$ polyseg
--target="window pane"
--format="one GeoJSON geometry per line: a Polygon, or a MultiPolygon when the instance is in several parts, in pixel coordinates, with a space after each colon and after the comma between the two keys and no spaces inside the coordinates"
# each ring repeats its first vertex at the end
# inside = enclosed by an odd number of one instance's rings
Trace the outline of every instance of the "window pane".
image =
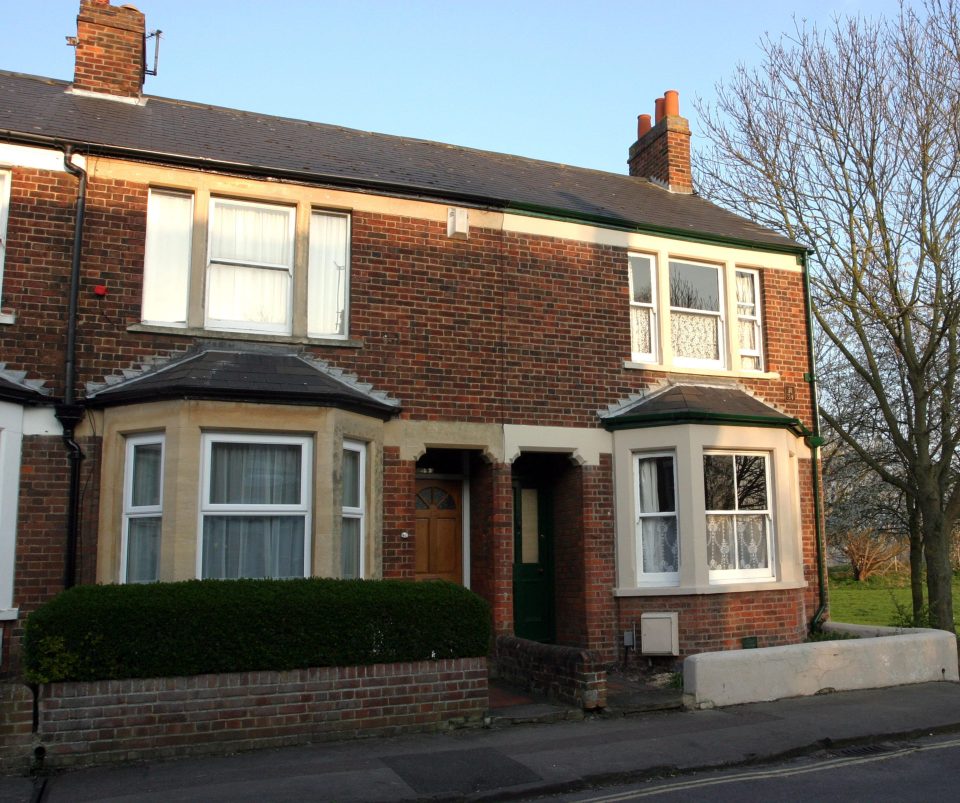
{"type": "Polygon", "coordinates": [[[162,445],[158,443],[134,445],[130,504],[132,507],[158,506],[160,502],[162,460],[162,445]]]}
{"type": "Polygon", "coordinates": [[[677,572],[679,568],[677,530],[677,521],[675,516],[645,518],[641,520],[642,560],[642,573],[658,573],[677,572]]]}
{"type": "Polygon", "coordinates": [[[187,306],[193,222],[193,200],[191,195],[150,191],[148,205],[143,290],[142,319],[149,322],[186,324],[187,306]]]}
{"type": "Polygon", "coordinates": [[[156,517],[133,518],[128,520],[126,582],[131,583],[153,582],[159,580],[159,562],[161,518],[156,517]]]}
{"type": "Polygon", "coordinates": [[[204,517],[203,536],[202,574],[204,578],[224,579],[249,578],[279,578],[302,577],[304,573],[304,528],[305,520],[303,516],[208,516],[204,517]]]}
{"type": "Polygon", "coordinates": [[[719,320],[717,316],[692,313],[683,313],[674,311],[671,315],[671,342],[676,356],[703,360],[720,360],[719,320]]]}
{"type": "Polygon", "coordinates": [[[766,459],[761,455],[737,455],[735,459],[736,463],[738,510],[767,510],[766,459]]]}
{"type": "Polygon", "coordinates": [[[356,508],[361,506],[360,497],[360,453],[352,449],[344,449],[343,454],[343,506],[356,508]]]}
{"type": "Polygon", "coordinates": [[[282,327],[288,324],[288,312],[290,289],[290,274],[286,271],[268,268],[254,268],[231,265],[211,264],[208,272],[207,303],[207,317],[213,321],[254,323],[282,327]]]}
{"type": "Polygon", "coordinates": [[[346,303],[348,279],[348,220],[345,216],[315,213],[311,217],[309,245],[308,290],[308,335],[346,335],[346,303]]]}
{"type": "Polygon", "coordinates": [[[631,317],[632,352],[639,354],[652,354],[651,323],[652,310],[647,307],[639,307],[633,306],[630,311],[631,317]]]}
{"type": "Polygon", "coordinates": [[[638,459],[639,507],[639,513],[644,514],[676,511],[673,463],[673,458],[669,456],[658,456],[638,459]]]}
{"type": "Polygon", "coordinates": [[[704,479],[705,505],[707,510],[735,510],[734,462],[732,455],[704,455],[704,479]]]}
{"type": "Polygon", "coordinates": [[[708,515],[706,516],[707,534],[707,557],[710,570],[731,570],[736,568],[736,560],[734,540],[734,517],[727,515],[708,515]]]}
{"type": "Polygon", "coordinates": [[[757,351],[757,330],[754,320],[739,320],[738,325],[740,349],[753,352],[757,351]]]}
{"type": "Polygon", "coordinates": [[[291,210],[279,207],[274,208],[237,204],[218,200],[213,205],[213,218],[211,230],[210,261],[225,260],[254,264],[263,264],[291,267],[292,261],[291,210]]]}
{"type": "Polygon", "coordinates": [[[629,255],[629,265],[631,273],[632,293],[632,301],[647,304],[652,303],[652,279],[651,275],[652,261],[649,257],[629,255]]]}
{"type": "Polygon", "coordinates": [[[301,446],[293,444],[268,444],[213,442],[211,450],[209,501],[213,504],[301,504],[301,446]]]}
{"type": "Polygon", "coordinates": [[[743,569],[757,569],[768,568],[769,564],[767,545],[767,523],[766,516],[755,514],[741,514],[736,516],[738,568],[743,569]]]}
{"type": "Polygon", "coordinates": [[[346,578],[356,578],[360,576],[361,521],[357,518],[346,518],[342,518],[342,542],[341,565],[341,577],[346,578]]]}
{"type": "Polygon", "coordinates": [[[753,314],[756,298],[754,278],[754,274],[738,271],[736,274],[736,285],[737,299],[741,314],[753,314]]]}
{"type": "Polygon", "coordinates": [[[691,309],[706,310],[720,312],[719,272],[716,268],[679,262],[669,262],[670,278],[670,292],[671,306],[691,309]]]}

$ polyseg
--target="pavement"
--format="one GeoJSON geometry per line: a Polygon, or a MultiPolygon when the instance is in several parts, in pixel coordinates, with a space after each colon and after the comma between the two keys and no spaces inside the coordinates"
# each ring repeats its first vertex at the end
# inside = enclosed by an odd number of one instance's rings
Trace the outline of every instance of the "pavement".
{"type": "Polygon", "coordinates": [[[51,803],[89,801],[331,801],[464,801],[519,800],[631,781],[717,768],[758,764],[828,749],[841,750],[883,741],[960,731],[960,683],[940,682],[873,690],[845,692],[710,710],[684,711],[650,697],[657,710],[644,710],[634,689],[632,702],[615,693],[608,714],[587,716],[505,690],[495,693],[488,728],[316,744],[224,756],[71,771],[42,778],[0,778],[0,800],[51,803]]]}

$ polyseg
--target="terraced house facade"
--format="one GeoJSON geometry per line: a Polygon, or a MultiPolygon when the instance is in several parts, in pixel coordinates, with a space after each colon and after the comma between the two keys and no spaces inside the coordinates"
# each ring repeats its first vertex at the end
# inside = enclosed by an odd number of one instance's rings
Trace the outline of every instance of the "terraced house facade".
{"type": "Polygon", "coordinates": [[[135,8],[83,0],[78,20],[74,82],[0,72],[0,362],[0,622],[10,671],[22,617],[66,585],[248,576],[443,579],[466,585],[491,602],[496,633],[594,650],[603,662],[799,641],[820,604],[810,435],[814,427],[803,246],[710,204],[692,191],[688,129],[673,91],[658,100],[655,119],[642,115],[626,176],[144,95],[144,18],[135,8]]]}

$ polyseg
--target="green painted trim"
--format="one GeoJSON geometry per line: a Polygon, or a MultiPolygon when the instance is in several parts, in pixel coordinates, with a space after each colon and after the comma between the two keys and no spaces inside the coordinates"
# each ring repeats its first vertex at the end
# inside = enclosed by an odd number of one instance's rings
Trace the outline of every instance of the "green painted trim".
{"type": "Polygon", "coordinates": [[[692,411],[627,414],[603,421],[604,428],[611,431],[683,424],[717,424],[750,427],[784,428],[789,429],[799,436],[804,434],[800,419],[775,416],[723,413],[704,411],[692,411]]]}
{"type": "Polygon", "coordinates": [[[792,254],[796,255],[798,264],[808,249],[804,246],[798,245],[794,246],[783,244],[769,244],[738,238],[694,233],[684,230],[661,226],[637,224],[620,219],[597,215],[582,214],[576,215],[557,209],[529,204],[508,203],[504,208],[505,212],[561,222],[597,224],[615,230],[640,233],[711,245],[723,245],[752,250],[792,254]]]}

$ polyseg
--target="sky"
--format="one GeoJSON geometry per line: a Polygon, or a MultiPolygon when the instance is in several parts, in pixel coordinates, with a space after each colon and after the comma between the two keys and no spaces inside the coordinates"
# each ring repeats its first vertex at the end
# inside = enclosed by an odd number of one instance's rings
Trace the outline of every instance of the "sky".
{"type": "MultiPolygon", "coordinates": [[[[838,15],[895,15],[898,0],[807,0],[792,5],[772,0],[673,0],[667,4],[637,0],[488,0],[468,3],[455,0],[138,0],[133,3],[146,15],[147,31],[162,30],[157,77],[147,77],[144,92],[150,94],[512,154],[613,172],[625,173],[628,148],[636,138],[636,115],[653,112],[654,100],[669,88],[680,91],[680,113],[690,120],[696,148],[699,121],[692,100],[712,100],[715,83],[730,77],[738,63],[759,64],[761,37],[792,31],[796,17],[822,26],[838,15]]],[[[75,34],[79,0],[0,0],[0,69],[72,80],[74,53],[64,38],[75,34]]]]}

